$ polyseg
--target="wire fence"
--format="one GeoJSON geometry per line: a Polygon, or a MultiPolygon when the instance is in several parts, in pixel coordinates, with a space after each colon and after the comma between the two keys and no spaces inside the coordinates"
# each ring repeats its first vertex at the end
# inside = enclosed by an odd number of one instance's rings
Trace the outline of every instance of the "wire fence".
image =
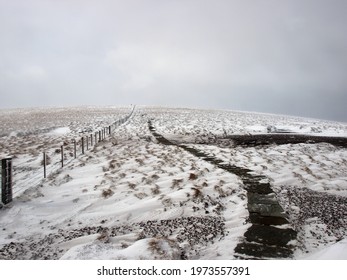
{"type": "MultiPolygon", "coordinates": [[[[40,156],[36,157],[31,157],[23,162],[17,162],[16,158],[11,158],[11,170],[9,171],[2,166],[1,171],[1,179],[0,198],[1,196],[0,208],[5,204],[11,202],[13,198],[20,195],[32,186],[38,186],[43,183],[45,178],[53,178],[55,174],[78,157],[92,151],[95,146],[99,143],[110,137],[117,128],[128,121],[132,116],[136,107],[133,106],[130,113],[126,116],[117,120],[111,124],[90,133],[85,133],[80,137],[72,139],[62,139],[60,146],[51,147],[43,150],[40,156]]],[[[5,158],[2,162],[3,166],[5,163],[5,158]]],[[[59,140],[59,138],[55,138],[55,140],[59,140]]]]}

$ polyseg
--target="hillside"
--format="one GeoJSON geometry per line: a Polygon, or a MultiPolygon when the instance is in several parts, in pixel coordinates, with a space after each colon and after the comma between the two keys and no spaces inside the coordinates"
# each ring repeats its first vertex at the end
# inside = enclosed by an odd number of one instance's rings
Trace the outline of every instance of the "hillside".
{"type": "Polygon", "coordinates": [[[0,208],[0,259],[266,259],[339,258],[346,259],[347,217],[347,124],[320,120],[247,112],[138,106],[133,110],[131,106],[122,108],[114,107],[97,108],[93,107],[7,110],[0,111],[1,127],[0,156],[13,158],[13,202],[0,208]],[[43,151],[47,157],[47,178],[43,178],[43,151]],[[82,155],[82,137],[85,151],[82,155]],[[64,161],[61,165],[62,146],[64,161]],[[74,148],[76,142],[76,159],[74,148]]]}

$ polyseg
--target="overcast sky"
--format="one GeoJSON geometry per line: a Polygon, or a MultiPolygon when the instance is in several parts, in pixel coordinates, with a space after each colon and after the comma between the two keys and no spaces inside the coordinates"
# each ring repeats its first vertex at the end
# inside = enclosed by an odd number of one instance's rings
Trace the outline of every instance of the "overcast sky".
{"type": "Polygon", "coordinates": [[[135,0],[0,0],[0,108],[36,106],[115,105],[141,104],[229,109],[278,113],[338,120],[347,122],[347,0],[135,0]]]}

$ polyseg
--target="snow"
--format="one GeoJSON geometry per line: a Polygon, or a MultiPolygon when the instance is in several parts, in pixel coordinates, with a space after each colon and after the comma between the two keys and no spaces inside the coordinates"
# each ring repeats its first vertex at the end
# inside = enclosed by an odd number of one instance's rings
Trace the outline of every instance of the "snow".
{"type": "Polygon", "coordinates": [[[344,239],[340,241],[319,251],[304,257],[304,259],[310,259],[331,260],[347,260],[347,239],[344,239]]]}
{"type": "Polygon", "coordinates": [[[129,115],[131,108],[108,107],[104,108],[85,107],[48,110],[37,108],[0,111],[0,117],[5,122],[0,131],[0,156],[13,156],[14,172],[14,201],[0,210],[0,248],[5,253],[0,259],[175,259],[234,259],[234,249],[250,226],[248,221],[247,194],[239,177],[197,157],[177,146],[165,146],[158,143],[148,129],[147,121],[151,119],[158,132],[172,141],[189,144],[228,163],[251,169],[254,174],[266,176],[283,207],[290,215],[292,224],[297,226],[299,241],[293,258],[302,259],[345,259],[347,227],[330,230],[322,217],[298,221],[302,204],[298,205],[288,200],[288,196],[293,188],[300,190],[297,194],[323,193],[322,201],[328,201],[335,197],[347,198],[347,150],[324,143],[312,144],[308,143],[251,147],[232,146],[218,141],[219,137],[232,134],[256,134],[267,133],[270,126],[277,131],[287,131],[312,135],[347,136],[347,124],[285,116],[228,111],[169,108],[138,106],[127,122],[116,127],[111,136],[91,147],[82,155],[78,141],[77,159],[73,157],[73,139],[93,134],[101,128],[129,115]],[[44,150],[49,157],[48,177],[43,180],[42,154],[44,150]],[[64,143],[65,168],[61,168],[60,147],[64,143]],[[21,122],[24,116],[29,121],[21,122]]]}
{"type": "Polygon", "coordinates": [[[151,257],[151,253],[148,249],[147,251],[149,239],[143,239],[132,243],[134,244],[124,249],[119,249],[115,246],[110,244],[106,244],[101,242],[92,242],[85,244],[75,246],[62,256],[61,259],[87,259],[85,260],[92,259],[141,259],[139,258],[147,259],[151,257]]]}
{"type": "Polygon", "coordinates": [[[69,127],[62,127],[55,129],[48,134],[55,135],[62,135],[70,133],[71,131],[69,127]]]}

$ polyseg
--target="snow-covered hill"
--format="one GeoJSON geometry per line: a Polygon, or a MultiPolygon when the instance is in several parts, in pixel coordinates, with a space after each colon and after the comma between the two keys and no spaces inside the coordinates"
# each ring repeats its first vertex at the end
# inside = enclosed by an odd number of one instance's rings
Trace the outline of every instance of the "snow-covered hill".
{"type": "Polygon", "coordinates": [[[309,142],[279,145],[274,144],[253,146],[237,146],[229,136],[234,135],[285,133],[289,138],[295,133],[318,136],[330,136],[347,137],[347,124],[285,116],[244,112],[137,106],[129,120],[121,125],[116,121],[130,115],[131,106],[122,108],[112,107],[102,108],[28,109],[0,111],[1,126],[0,157],[13,157],[14,201],[0,210],[0,259],[229,259],[250,257],[235,253],[235,248],[246,239],[245,234],[251,226],[249,196],[243,178],[221,168],[212,162],[196,156],[179,145],[185,145],[217,159],[222,163],[250,170],[251,176],[262,176],[271,187],[275,200],[279,202],[289,223],[285,226],[295,230],[297,237],[288,244],[293,252],[290,258],[346,258],[347,218],[347,149],[327,143],[315,143],[309,142]],[[95,131],[116,123],[110,134],[102,142],[95,141],[95,131]],[[149,120],[158,132],[175,145],[162,145],[149,130],[149,120]],[[48,154],[47,179],[43,178],[42,153],[48,154]],[[89,148],[81,155],[81,136],[89,136],[89,148]],[[64,167],[61,168],[60,145],[64,146],[64,167]],[[73,139],[77,139],[77,158],[73,158],[73,139]]]}

